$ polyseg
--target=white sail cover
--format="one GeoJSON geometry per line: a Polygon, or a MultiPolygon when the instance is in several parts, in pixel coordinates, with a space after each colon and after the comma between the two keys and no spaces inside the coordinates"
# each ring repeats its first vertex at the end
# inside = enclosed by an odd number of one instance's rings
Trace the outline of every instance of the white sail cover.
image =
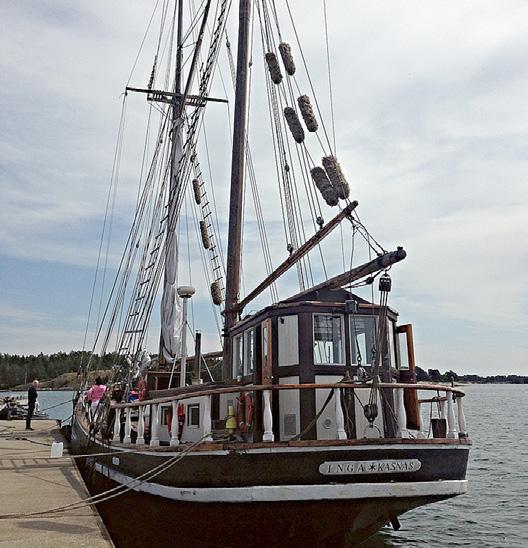
{"type": "MultiPolygon", "coordinates": [[[[176,223],[169,222],[174,230],[171,234],[167,234],[166,246],[167,244],[163,294],[161,306],[161,352],[166,363],[173,363],[180,354],[181,347],[182,314],[177,291],[178,256],[178,246],[176,230],[176,223]]],[[[176,181],[177,165],[183,153],[181,129],[181,119],[177,119],[173,127],[173,134],[176,140],[174,144],[173,161],[171,189],[178,186],[179,181],[176,181]]],[[[171,210],[175,204],[169,204],[169,214],[172,218],[171,210]]],[[[177,193],[173,193],[174,200],[177,193]]]]}
{"type": "Polygon", "coordinates": [[[168,363],[173,363],[176,357],[180,355],[181,347],[182,314],[177,291],[177,267],[178,253],[176,237],[175,234],[172,239],[172,244],[167,254],[164,286],[161,307],[161,346],[164,360],[168,363]]]}

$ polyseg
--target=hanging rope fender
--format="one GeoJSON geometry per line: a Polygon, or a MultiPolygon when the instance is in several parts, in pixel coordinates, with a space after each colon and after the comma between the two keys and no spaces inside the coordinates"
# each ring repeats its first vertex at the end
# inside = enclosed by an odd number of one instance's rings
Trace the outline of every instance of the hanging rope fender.
{"type": "Polygon", "coordinates": [[[200,205],[202,197],[201,188],[199,180],[195,178],[195,179],[192,180],[192,184],[194,196],[195,201],[197,205],[200,205]]]}
{"type": "Polygon", "coordinates": [[[317,131],[318,127],[318,123],[309,98],[307,95],[301,95],[297,100],[301,113],[308,131],[313,132],[317,131]]]}
{"type": "Polygon", "coordinates": [[[280,84],[283,78],[278,61],[277,56],[272,52],[266,52],[265,57],[268,67],[271,79],[275,84],[280,84]]]}
{"type": "Polygon", "coordinates": [[[335,156],[331,155],[322,158],[323,166],[339,198],[344,199],[348,198],[350,192],[350,188],[343,173],[340,165],[335,156]]]}
{"type": "Polygon", "coordinates": [[[284,107],[284,115],[291,132],[295,141],[300,144],[304,141],[305,136],[304,131],[301,124],[297,114],[295,110],[291,107],[284,107]]]}
{"type": "Polygon", "coordinates": [[[201,235],[203,246],[205,249],[209,249],[211,244],[210,239],[205,221],[201,220],[199,224],[201,235]]]}
{"type": "Polygon", "coordinates": [[[296,68],[294,60],[291,52],[291,48],[290,44],[284,42],[279,44],[279,51],[281,55],[285,69],[287,74],[291,76],[295,74],[296,68]]]}
{"type": "Polygon", "coordinates": [[[331,206],[334,206],[338,204],[338,196],[336,191],[330,181],[324,169],[318,166],[316,166],[310,170],[311,175],[314,182],[327,204],[331,206]]]}
{"type": "Polygon", "coordinates": [[[219,281],[215,281],[211,283],[211,294],[213,302],[216,305],[221,305],[223,301],[222,291],[220,287],[219,281]]]}

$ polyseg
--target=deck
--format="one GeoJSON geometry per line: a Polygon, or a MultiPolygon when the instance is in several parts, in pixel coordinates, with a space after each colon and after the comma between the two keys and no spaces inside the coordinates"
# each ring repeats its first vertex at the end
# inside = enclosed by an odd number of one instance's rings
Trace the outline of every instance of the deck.
{"type": "MultiPolygon", "coordinates": [[[[49,459],[52,441],[63,441],[55,421],[47,420],[33,420],[32,425],[34,431],[24,431],[24,421],[0,421],[0,515],[38,512],[80,501],[88,497],[89,495],[73,460],[67,456],[67,449],[64,458],[56,459],[49,459]]],[[[62,546],[81,546],[93,548],[106,548],[114,546],[101,519],[94,508],[89,505],[81,508],[58,514],[0,519],[0,544],[16,547],[38,546],[42,548],[62,546]]]]}

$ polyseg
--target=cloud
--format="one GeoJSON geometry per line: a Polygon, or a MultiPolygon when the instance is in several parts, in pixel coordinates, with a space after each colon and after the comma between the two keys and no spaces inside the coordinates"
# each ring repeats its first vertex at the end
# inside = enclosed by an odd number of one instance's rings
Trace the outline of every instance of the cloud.
{"type": "MultiPolygon", "coordinates": [[[[416,322],[428,361],[463,358],[465,370],[497,372],[497,360],[504,348],[519,371],[527,369],[520,359],[527,301],[522,275],[528,264],[523,244],[527,237],[526,132],[528,77],[524,67],[528,38],[525,31],[528,9],[525,2],[508,2],[507,7],[492,1],[425,4],[419,1],[351,3],[344,0],[327,3],[338,157],[350,182],[363,222],[388,249],[403,244],[410,256],[391,271],[395,281],[392,300],[404,319],[416,322]],[[463,346],[463,351],[444,353],[433,337],[436,333],[463,346]],[[457,334],[471,331],[465,344],[457,334]]],[[[97,2],[4,2],[0,8],[5,30],[0,37],[0,67],[6,84],[0,88],[0,188],[3,208],[0,226],[0,251],[9,258],[57,265],[57,276],[66,276],[64,265],[79,266],[90,274],[96,261],[116,142],[123,91],[154,3],[97,2]]],[[[264,88],[259,82],[263,65],[256,19],[250,133],[252,154],[275,267],[287,256],[264,88]]],[[[108,281],[117,266],[135,203],[144,142],[145,98],[131,95],[127,98],[127,120],[112,228],[117,243],[110,248],[108,281]]],[[[211,197],[219,208],[220,230],[225,238],[228,195],[230,144],[228,121],[232,106],[213,104],[206,114],[209,158],[201,135],[199,157],[211,197]]],[[[322,4],[307,11],[302,4],[290,3],[328,134],[332,134],[322,4]]],[[[186,230],[182,228],[180,275],[199,288],[194,301],[205,323],[210,344],[216,344],[214,322],[209,318],[208,289],[191,218],[190,260],[187,256],[186,230]]],[[[246,190],[246,228],[244,233],[243,292],[249,291],[266,274],[250,189],[246,190]]],[[[349,262],[351,230],[345,223],[343,233],[335,231],[322,246],[329,276],[342,270],[342,247],[349,262]]],[[[28,326],[47,321],[49,303],[37,298],[33,307],[3,308],[3,315],[13,326],[25,316],[28,326]]],[[[312,94],[284,3],[278,6],[283,38],[291,43],[296,61],[299,90],[312,94]]],[[[141,86],[148,82],[156,43],[157,18],[141,52],[131,83],[141,86]]],[[[68,342],[68,327],[58,330],[36,327],[32,352],[68,342]]],[[[315,232],[303,185],[299,178],[300,212],[307,220],[303,228],[306,238],[315,232]]],[[[282,298],[298,290],[297,276],[294,268],[278,285],[282,298]]],[[[317,282],[323,277],[319,250],[314,250],[305,266],[317,282]]],[[[306,138],[315,162],[323,154],[313,134],[306,138]]],[[[231,89],[226,57],[222,52],[222,77],[230,95],[231,89]]],[[[60,310],[68,318],[84,314],[79,304],[60,310]]],[[[91,285],[88,274],[76,290],[89,296],[91,285]]],[[[366,249],[357,243],[355,261],[367,259],[366,249]]],[[[225,91],[217,77],[212,94],[223,98],[225,91]]],[[[81,331],[72,327],[70,341],[82,340],[81,331]]],[[[247,309],[269,303],[267,293],[247,309]]],[[[21,330],[10,342],[25,346],[21,330]]],[[[322,214],[327,221],[336,213],[323,206],[322,214]]],[[[8,290],[23,293],[27,289],[13,285],[8,290]]]]}

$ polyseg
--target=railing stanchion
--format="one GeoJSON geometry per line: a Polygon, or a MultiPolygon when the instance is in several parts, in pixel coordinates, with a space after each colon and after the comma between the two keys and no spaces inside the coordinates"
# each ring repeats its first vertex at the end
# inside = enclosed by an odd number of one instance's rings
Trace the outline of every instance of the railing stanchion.
{"type": "Polygon", "coordinates": [[[178,446],[180,442],[179,437],[179,427],[177,411],[178,407],[178,401],[173,399],[172,404],[172,413],[170,439],[170,446],[175,447],[173,446],[178,446]]]}
{"type": "Polygon", "coordinates": [[[141,445],[145,444],[144,433],[145,430],[144,425],[144,406],[140,405],[138,408],[138,420],[137,437],[136,444],[141,444],[141,445]]]}
{"type": "Polygon", "coordinates": [[[409,438],[409,433],[407,429],[407,420],[405,408],[404,403],[404,388],[397,388],[395,389],[397,412],[397,419],[398,427],[397,436],[401,438],[409,438]]]}
{"type": "Polygon", "coordinates": [[[463,407],[462,397],[458,396],[456,400],[457,402],[458,418],[459,434],[463,437],[467,437],[466,424],[465,416],[464,412],[463,407]]]}
{"type": "Polygon", "coordinates": [[[447,437],[452,439],[458,437],[456,429],[456,424],[454,410],[453,400],[453,396],[451,392],[446,391],[447,406],[447,410],[448,430],[447,437]]]}
{"type": "Polygon", "coordinates": [[[125,433],[123,443],[126,444],[130,444],[131,442],[131,408],[127,407],[125,411],[125,433]]]}
{"type": "Polygon", "coordinates": [[[212,432],[211,407],[211,396],[207,396],[204,398],[203,417],[203,429],[204,441],[213,441],[212,432]]]}
{"type": "Polygon", "coordinates": [[[273,425],[273,420],[271,408],[271,390],[264,390],[263,393],[264,406],[263,421],[264,428],[263,439],[264,442],[274,442],[273,425]]]}
{"type": "Polygon", "coordinates": [[[337,435],[337,439],[344,440],[342,439],[347,439],[347,435],[344,426],[344,417],[341,402],[341,390],[338,388],[334,389],[335,403],[336,425],[337,435]]]}
{"type": "Polygon", "coordinates": [[[113,429],[114,429],[113,433],[113,437],[112,441],[116,443],[120,443],[121,418],[121,408],[116,408],[115,411],[115,416],[113,429]]]}
{"type": "Polygon", "coordinates": [[[160,446],[159,433],[159,404],[152,404],[151,411],[151,435],[150,446],[160,446]]]}

